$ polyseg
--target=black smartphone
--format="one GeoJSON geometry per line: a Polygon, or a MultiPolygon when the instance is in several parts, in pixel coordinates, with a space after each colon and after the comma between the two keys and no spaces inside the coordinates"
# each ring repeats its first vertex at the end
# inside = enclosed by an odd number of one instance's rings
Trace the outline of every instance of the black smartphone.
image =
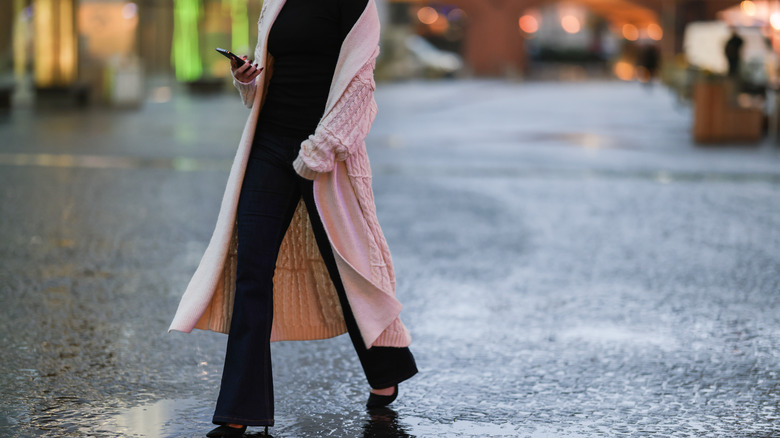
{"type": "Polygon", "coordinates": [[[238,66],[244,65],[245,61],[245,60],[238,56],[228,50],[227,50],[220,48],[216,48],[216,51],[231,60],[235,60],[236,61],[238,66]]]}

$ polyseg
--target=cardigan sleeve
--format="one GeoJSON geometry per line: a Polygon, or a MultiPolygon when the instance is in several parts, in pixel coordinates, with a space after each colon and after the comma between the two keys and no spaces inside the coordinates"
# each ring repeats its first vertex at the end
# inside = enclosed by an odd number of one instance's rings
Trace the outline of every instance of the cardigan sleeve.
{"type": "Polygon", "coordinates": [[[373,94],[375,83],[373,78],[374,60],[365,65],[351,81],[347,88],[335,105],[320,121],[313,135],[303,142],[298,156],[293,163],[293,167],[300,176],[311,180],[315,179],[318,173],[330,172],[334,167],[336,161],[344,161],[364,140],[377,113],[377,109],[373,94]]]}
{"type": "Polygon", "coordinates": [[[231,74],[233,77],[233,84],[237,89],[245,106],[252,108],[253,103],[256,90],[256,82],[257,78],[249,82],[242,82],[237,79],[233,73],[231,68],[231,74]]]}

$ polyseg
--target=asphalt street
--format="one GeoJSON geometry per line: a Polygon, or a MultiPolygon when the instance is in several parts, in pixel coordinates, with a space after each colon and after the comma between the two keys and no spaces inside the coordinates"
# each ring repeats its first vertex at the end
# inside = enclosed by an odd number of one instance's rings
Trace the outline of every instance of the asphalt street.
{"type": "MultiPolygon", "coordinates": [[[[380,112],[368,141],[379,218],[394,256],[404,320],[411,331],[420,374],[402,385],[400,397],[389,409],[368,413],[363,406],[369,390],[347,338],[273,344],[276,401],[275,437],[608,437],[623,436],[702,437],[780,437],[780,148],[773,145],[701,147],[690,142],[691,109],[662,88],[648,89],[629,82],[523,83],[496,81],[382,83],[376,93],[380,112]]],[[[0,120],[0,335],[0,437],[202,437],[207,432],[218,389],[226,336],[207,332],[165,333],[176,305],[210,238],[233,153],[248,113],[234,93],[202,98],[177,94],[170,102],[147,102],[141,110],[15,111],[0,120]]]]}

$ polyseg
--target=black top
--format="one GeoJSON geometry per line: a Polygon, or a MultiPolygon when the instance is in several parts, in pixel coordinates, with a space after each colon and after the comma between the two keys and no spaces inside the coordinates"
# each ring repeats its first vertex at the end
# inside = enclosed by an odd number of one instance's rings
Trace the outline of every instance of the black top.
{"type": "Polygon", "coordinates": [[[273,72],[271,77],[265,102],[259,117],[259,129],[285,136],[306,136],[313,134],[324,112],[330,88],[342,43],[349,32],[365,9],[368,0],[287,0],[270,30],[267,49],[274,58],[273,72]]]}

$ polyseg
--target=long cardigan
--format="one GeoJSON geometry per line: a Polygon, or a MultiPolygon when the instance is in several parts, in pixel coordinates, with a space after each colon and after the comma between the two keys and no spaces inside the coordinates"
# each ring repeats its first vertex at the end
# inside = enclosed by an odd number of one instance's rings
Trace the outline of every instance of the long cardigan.
{"type": "MultiPolygon", "coordinates": [[[[292,165],[300,175],[312,180],[315,203],[329,239],[347,298],[366,347],[377,346],[405,347],[412,339],[399,317],[402,306],[395,296],[395,277],[389,250],[377,220],[371,182],[371,172],[364,141],[376,114],[373,71],[378,52],[379,24],[375,1],[369,0],[364,11],[343,42],[330,89],[325,112],[314,133],[302,143],[300,154],[292,165]]],[[[245,105],[251,108],[228,179],[215,229],[207,249],[182,298],[169,330],[188,332],[195,328],[227,333],[229,329],[235,291],[237,242],[235,226],[237,205],[259,113],[272,72],[273,60],[267,50],[267,40],[271,27],[286,0],[265,0],[258,24],[258,42],[254,57],[264,69],[256,81],[246,84],[233,80],[245,105]]],[[[305,205],[301,200],[280,249],[274,279],[274,316],[271,341],[321,339],[341,335],[346,329],[337,294],[318,250],[305,205]]]]}

